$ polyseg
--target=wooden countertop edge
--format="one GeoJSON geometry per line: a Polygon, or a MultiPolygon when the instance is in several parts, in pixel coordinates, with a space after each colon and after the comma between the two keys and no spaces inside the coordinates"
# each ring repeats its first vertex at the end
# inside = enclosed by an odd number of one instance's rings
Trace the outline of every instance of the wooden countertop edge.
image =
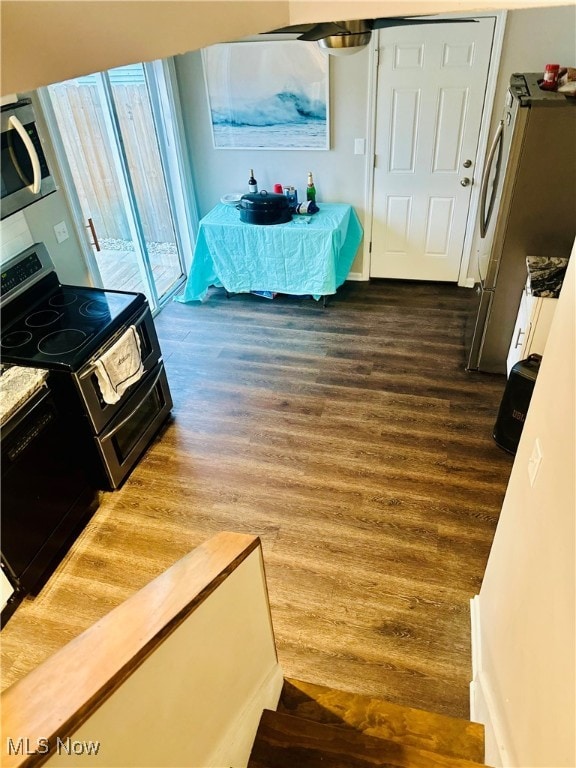
{"type": "Polygon", "coordinates": [[[4,691],[1,697],[1,722],[2,742],[0,763],[7,768],[41,765],[51,754],[8,754],[8,740],[28,739],[29,748],[36,748],[39,739],[48,739],[52,748],[57,736],[64,738],[74,732],[92,713],[154,650],[169,635],[260,545],[259,537],[246,534],[222,532],[200,545],[49,658],[25,677],[4,691]]]}

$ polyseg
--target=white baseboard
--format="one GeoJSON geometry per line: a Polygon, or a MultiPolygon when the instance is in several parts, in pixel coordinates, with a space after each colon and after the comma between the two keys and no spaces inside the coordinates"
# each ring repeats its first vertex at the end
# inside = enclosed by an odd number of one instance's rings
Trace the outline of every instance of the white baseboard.
{"type": "Polygon", "coordinates": [[[346,279],[352,281],[368,281],[366,277],[360,272],[350,272],[347,277],[346,279]]]}
{"type": "MultiPolygon", "coordinates": [[[[482,655],[480,625],[479,596],[477,595],[470,600],[471,622],[471,647],[472,669],[472,684],[477,678],[482,668],[482,655]]],[[[471,697],[471,720],[475,722],[480,722],[475,716],[473,699],[471,697]]]]}
{"type": "MultiPolygon", "coordinates": [[[[368,282],[370,278],[361,272],[350,272],[346,279],[352,281],[361,281],[368,282]]],[[[473,277],[467,277],[462,283],[458,283],[459,287],[474,288],[476,283],[473,277]]]]}
{"type": "Polygon", "coordinates": [[[484,669],[482,653],[480,600],[478,594],[470,601],[471,615],[472,670],[473,678],[470,684],[470,719],[475,722],[482,723],[485,728],[485,763],[496,768],[505,768],[518,764],[513,758],[511,742],[506,731],[505,721],[501,714],[490,680],[484,669]]]}

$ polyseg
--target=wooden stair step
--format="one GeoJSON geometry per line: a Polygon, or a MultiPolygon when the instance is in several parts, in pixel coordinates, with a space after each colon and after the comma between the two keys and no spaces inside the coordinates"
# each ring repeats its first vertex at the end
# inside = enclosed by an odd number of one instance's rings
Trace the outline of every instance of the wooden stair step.
{"type": "Polygon", "coordinates": [[[372,737],[355,730],[309,720],[264,709],[247,768],[347,768],[480,768],[481,764],[459,758],[449,757],[384,739],[372,737]]]}
{"type": "Polygon", "coordinates": [[[479,763],[484,761],[484,726],[464,719],[456,718],[398,705],[373,697],[342,691],[286,677],[277,711],[324,723],[353,728],[367,735],[401,743],[405,745],[452,757],[457,757],[479,763]]]}

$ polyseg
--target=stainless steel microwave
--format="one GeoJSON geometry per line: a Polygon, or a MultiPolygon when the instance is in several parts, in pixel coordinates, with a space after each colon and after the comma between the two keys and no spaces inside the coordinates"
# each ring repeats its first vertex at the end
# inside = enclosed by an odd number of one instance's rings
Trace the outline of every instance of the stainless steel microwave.
{"type": "Polygon", "coordinates": [[[16,103],[3,106],[0,113],[1,123],[1,156],[0,160],[1,184],[0,219],[6,218],[55,191],[57,187],[49,169],[37,129],[33,108],[29,98],[16,103]]]}

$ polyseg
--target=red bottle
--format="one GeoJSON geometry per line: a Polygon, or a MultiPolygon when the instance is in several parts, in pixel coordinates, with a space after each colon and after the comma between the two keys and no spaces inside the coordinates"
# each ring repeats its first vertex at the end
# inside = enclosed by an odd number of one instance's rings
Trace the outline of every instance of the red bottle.
{"type": "Polygon", "coordinates": [[[542,89],[551,90],[556,90],[558,83],[558,77],[560,68],[558,64],[546,64],[543,80],[540,86],[542,89]]]}

